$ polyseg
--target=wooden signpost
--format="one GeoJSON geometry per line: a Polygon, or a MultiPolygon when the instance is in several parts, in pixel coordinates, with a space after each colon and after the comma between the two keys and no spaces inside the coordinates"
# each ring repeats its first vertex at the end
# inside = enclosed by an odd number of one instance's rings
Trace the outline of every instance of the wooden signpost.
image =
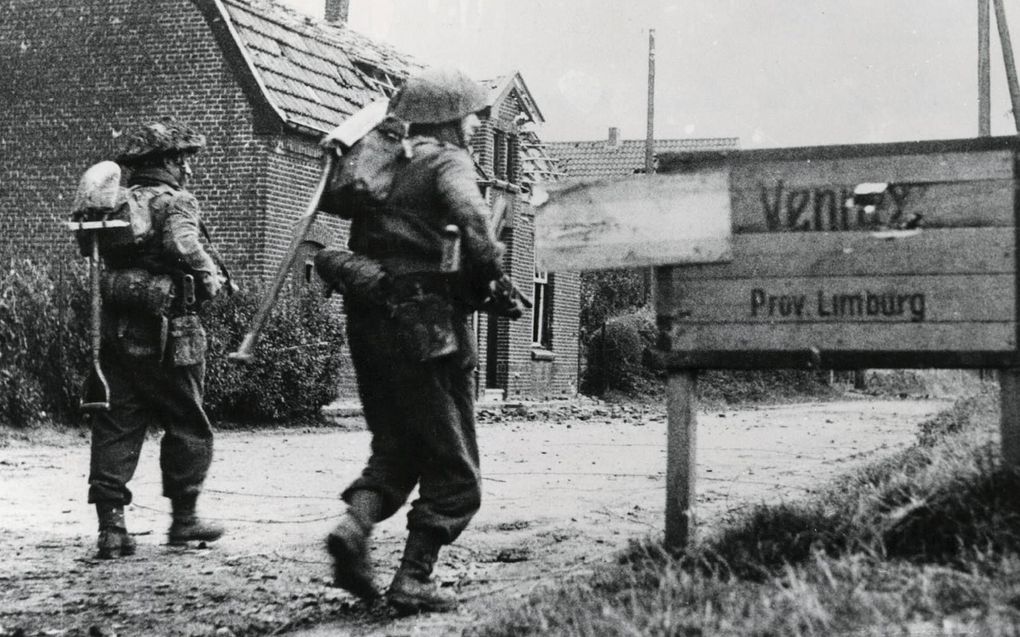
{"type": "MultiPolygon", "coordinates": [[[[1009,137],[910,143],[735,151],[706,161],[690,155],[680,173],[655,178],[689,180],[691,175],[726,174],[726,205],[711,209],[730,218],[729,250],[718,250],[720,236],[713,232],[703,248],[688,223],[664,224],[658,246],[681,246],[677,257],[661,250],[655,257],[655,301],[659,331],[656,356],[669,371],[666,543],[680,549],[691,540],[696,430],[694,397],[698,369],[861,368],[996,368],[1000,369],[1003,462],[1020,467],[1020,355],[1018,348],[1017,167],[1020,139],[1009,137]]],[[[586,186],[574,185],[564,197],[554,192],[538,214],[535,232],[580,217],[586,186]]],[[[681,196],[646,201],[649,207],[672,210],[679,219],[695,219],[706,199],[681,196]]],[[[613,185],[600,184],[589,192],[637,192],[638,175],[613,185]]],[[[554,260],[560,269],[591,269],[590,258],[556,259],[540,252],[537,258],[554,260]]],[[[599,254],[599,246],[593,243],[575,254],[599,254]]],[[[625,197],[628,212],[642,208],[639,201],[625,197]]],[[[600,200],[602,211],[611,207],[612,196],[600,200]]],[[[550,250],[550,243],[536,242],[540,250],[550,250]]]]}
{"type": "Polygon", "coordinates": [[[731,224],[728,168],[723,164],[699,165],[683,175],[656,175],[579,184],[567,182],[551,184],[548,193],[554,203],[542,207],[543,212],[536,219],[535,244],[537,267],[545,271],[606,269],[670,264],[714,262],[731,258],[731,224]]]}

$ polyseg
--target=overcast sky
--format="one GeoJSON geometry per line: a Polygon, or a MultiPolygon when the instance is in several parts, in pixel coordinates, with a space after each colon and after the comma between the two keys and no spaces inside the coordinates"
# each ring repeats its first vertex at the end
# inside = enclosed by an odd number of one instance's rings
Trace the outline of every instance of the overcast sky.
{"type": "MultiPolygon", "coordinates": [[[[624,139],[644,139],[646,127],[649,29],[655,30],[655,137],[738,137],[744,148],[971,137],[977,136],[977,2],[971,0],[579,0],[351,0],[350,25],[358,31],[391,44],[427,63],[455,65],[481,79],[519,70],[547,121],[539,132],[545,140],[604,139],[610,126],[620,127],[624,139]]],[[[992,133],[1001,136],[1015,131],[993,12],[992,31],[992,133]]],[[[321,17],[324,0],[278,0],[301,11],[321,17]]],[[[1020,9],[1009,9],[1013,41],[1020,37],[1020,9]]]]}

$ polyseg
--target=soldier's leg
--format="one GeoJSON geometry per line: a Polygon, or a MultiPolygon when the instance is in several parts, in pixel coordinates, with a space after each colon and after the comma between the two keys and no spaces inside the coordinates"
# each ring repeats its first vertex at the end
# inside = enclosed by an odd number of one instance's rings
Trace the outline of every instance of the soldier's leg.
{"type": "Polygon", "coordinates": [[[365,316],[357,316],[348,322],[348,335],[365,419],[372,436],[370,457],[361,475],[341,495],[349,507],[340,521],[327,537],[326,546],[333,559],[334,584],[363,598],[373,599],[380,595],[375,585],[369,555],[369,540],[374,523],[393,515],[406,500],[417,480],[417,470],[399,435],[401,424],[398,406],[401,398],[394,393],[395,375],[400,373],[400,362],[393,358],[392,340],[381,333],[382,319],[371,319],[365,316]]]}
{"type": "Polygon", "coordinates": [[[132,495],[127,486],[136,469],[147,430],[157,422],[154,415],[137,394],[133,379],[145,372],[143,363],[104,351],[102,358],[102,366],[110,388],[110,410],[89,415],[91,434],[90,467],[88,501],[95,504],[99,521],[98,549],[100,559],[135,553],[135,543],[127,531],[123,508],[132,501],[132,495]]]}
{"type": "Polygon", "coordinates": [[[348,505],[352,503],[351,495],[360,491],[371,491],[379,494],[382,499],[377,521],[392,516],[406,501],[416,484],[419,476],[419,456],[409,449],[406,420],[409,406],[412,413],[416,410],[420,380],[397,347],[392,329],[387,329],[386,318],[368,315],[348,317],[348,332],[351,355],[357,377],[359,394],[367,426],[372,435],[370,455],[360,477],[348,487],[343,496],[348,505]]]}
{"type": "Polygon", "coordinates": [[[470,370],[460,367],[454,359],[437,364],[429,376],[428,391],[416,440],[415,446],[427,461],[422,463],[418,497],[408,515],[408,528],[428,530],[447,544],[456,540],[481,506],[481,476],[474,417],[473,378],[470,370]]]}
{"type": "Polygon", "coordinates": [[[441,548],[457,538],[477,511],[481,501],[479,461],[473,414],[473,382],[471,368],[464,360],[455,358],[434,363],[429,381],[422,384],[428,391],[416,445],[427,461],[422,463],[419,490],[420,497],[413,503],[408,518],[409,534],[400,566],[387,593],[388,600],[399,612],[408,613],[425,611],[438,612],[451,610],[457,606],[457,598],[440,590],[431,576],[441,548]]]}
{"type": "Polygon", "coordinates": [[[160,463],[163,479],[163,494],[172,500],[189,497],[197,497],[200,493],[212,461],[213,453],[213,430],[202,403],[203,399],[205,362],[194,365],[173,367],[166,367],[164,389],[155,396],[163,411],[163,424],[165,432],[161,444],[160,463]]]}
{"type": "Polygon", "coordinates": [[[195,540],[211,541],[219,538],[223,532],[223,527],[203,520],[196,513],[197,500],[211,464],[213,452],[213,435],[212,428],[202,404],[205,362],[186,366],[172,366],[168,361],[164,365],[161,380],[150,388],[151,399],[161,414],[164,434],[161,444],[160,461],[163,485],[163,495],[171,500],[172,514],[169,541],[174,544],[195,540]]]}

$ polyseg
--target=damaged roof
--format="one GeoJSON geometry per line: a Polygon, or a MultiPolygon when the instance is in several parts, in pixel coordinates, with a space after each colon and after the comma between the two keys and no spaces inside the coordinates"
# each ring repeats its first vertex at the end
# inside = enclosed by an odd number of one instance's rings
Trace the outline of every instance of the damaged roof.
{"type": "Polygon", "coordinates": [[[345,25],[327,22],[303,15],[268,0],[221,0],[220,5],[235,41],[256,82],[272,106],[287,124],[315,132],[327,132],[362,107],[388,93],[388,88],[425,66],[411,56],[356,32],[345,25]]]}
{"type": "MultiPolygon", "coordinates": [[[[621,140],[615,143],[606,140],[590,141],[544,142],[549,154],[559,160],[559,169],[569,178],[596,177],[619,177],[644,172],[646,140],[621,140]]],[[[655,154],[707,151],[732,150],[738,148],[738,138],[655,139],[654,146],[655,154]]]]}
{"type": "Polygon", "coordinates": [[[508,97],[511,91],[515,91],[515,97],[523,112],[527,114],[531,121],[537,124],[545,123],[544,116],[538,108],[532,95],[519,72],[515,72],[479,82],[488,91],[487,100],[487,105],[491,107],[508,97]]]}

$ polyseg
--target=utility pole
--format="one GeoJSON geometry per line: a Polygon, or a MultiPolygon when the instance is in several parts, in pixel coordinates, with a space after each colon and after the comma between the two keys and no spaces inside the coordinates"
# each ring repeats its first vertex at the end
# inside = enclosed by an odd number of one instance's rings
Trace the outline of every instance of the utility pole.
{"type": "Polygon", "coordinates": [[[996,19],[1004,61],[1016,132],[1020,134],[1020,93],[1010,37],[1006,17],[1003,0],[993,0],[996,15],[996,19]]]}
{"type": "Polygon", "coordinates": [[[655,30],[650,28],[649,33],[648,74],[647,118],[646,135],[645,160],[645,173],[649,175],[654,174],[654,96],[655,74],[655,30]]]}
{"type": "MultiPolygon", "coordinates": [[[[654,159],[655,155],[654,144],[654,100],[655,68],[655,30],[650,28],[649,33],[648,66],[648,78],[647,113],[645,155],[645,176],[651,176],[655,171],[654,159]]],[[[644,295],[645,304],[649,303],[652,293],[652,286],[653,272],[650,268],[645,271],[643,279],[644,295]]]]}
{"type": "Polygon", "coordinates": [[[978,136],[990,136],[990,51],[989,47],[990,35],[990,21],[989,0],[977,0],[978,18],[978,136]]]}

